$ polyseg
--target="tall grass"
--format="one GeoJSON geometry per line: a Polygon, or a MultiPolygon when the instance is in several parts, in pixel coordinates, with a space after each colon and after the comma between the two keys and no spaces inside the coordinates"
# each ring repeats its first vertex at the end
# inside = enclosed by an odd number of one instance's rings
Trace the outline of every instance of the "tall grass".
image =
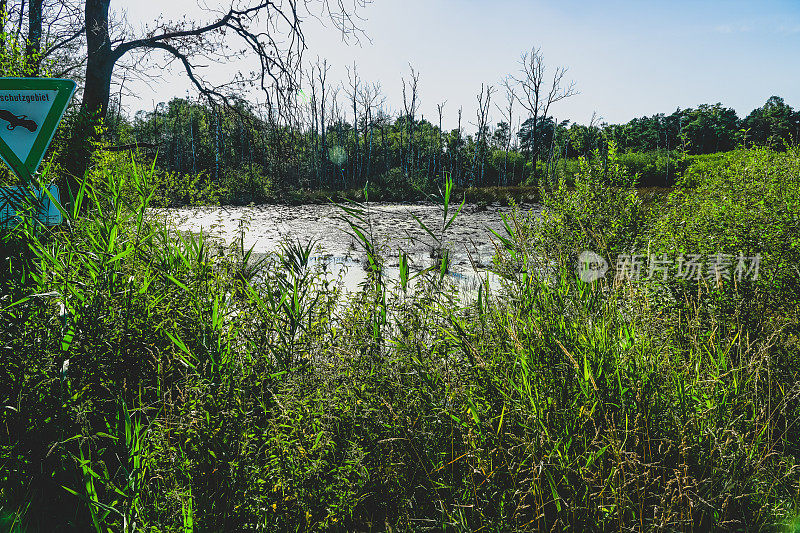
{"type": "MultiPolygon", "coordinates": [[[[462,298],[446,278],[447,252],[443,247],[435,266],[414,275],[400,254],[401,280],[395,286],[381,274],[385,258],[371,231],[369,206],[349,203],[342,212],[359,241],[373,277],[358,293],[345,294],[310,261],[314,243],[286,243],[276,257],[255,266],[241,242],[227,250],[199,235],[181,235],[159,222],[148,208],[155,192],[152,171],[133,164],[105,169],[84,182],[61,228],[44,228],[27,222],[2,235],[5,255],[0,313],[0,451],[0,527],[9,531],[109,531],[604,530],[774,530],[788,527],[800,511],[800,384],[796,314],[790,314],[792,293],[770,294],[763,305],[782,297],[788,301],[782,314],[744,321],[718,313],[710,321],[703,286],[671,291],[646,283],[581,282],[569,260],[578,247],[601,245],[609,258],[653,232],[622,173],[608,177],[585,165],[577,187],[544,191],[544,217],[511,216],[498,236],[495,271],[504,279],[498,291],[482,283],[476,297],[462,298]]],[[[425,228],[440,245],[449,226],[458,223],[450,183],[443,190],[441,228],[425,228]]],[[[749,303],[730,286],[728,310],[749,303]]],[[[791,283],[763,289],[790,290],[791,283]]],[[[770,166],[794,164],[770,159],[770,166]]]]}

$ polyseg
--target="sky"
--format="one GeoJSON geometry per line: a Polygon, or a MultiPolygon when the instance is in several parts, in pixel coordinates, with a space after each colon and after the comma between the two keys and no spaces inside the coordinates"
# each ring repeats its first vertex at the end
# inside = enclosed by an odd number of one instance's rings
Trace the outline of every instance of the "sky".
{"type": "MultiPolygon", "coordinates": [[[[795,108],[800,105],[800,0],[717,1],[573,0],[550,1],[496,0],[376,0],[357,11],[364,34],[358,42],[344,42],[332,24],[306,16],[302,27],[308,44],[304,59],[326,58],[331,66],[329,81],[347,80],[346,66],[356,64],[362,80],[381,83],[388,112],[402,109],[402,77],[409,78],[411,65],[419,74],[420,112],[429,120],[438,122],[437,105],[444,102],[444,126],[455,127],[459,107],[463,108],[463,124],[468,130],[476,121],[476,98],[482,83],[497,86],[493,101],[502,106],[505,98],[500,85],[505,77],[519,73],[521,52],[539,47],[551,74],[554,67],[568,67],[566,78],[573,81],[579,94],[554,105],[550,114],[556,119],[587,124],[594,113],[608,123],[622,123],[637,117],[715,102],[734,108],[741,118],[776,94],[795,108]]],[[[208,20],[195,0],[138,0],[112,2],[112,10],[124,15],[136,33],[162,15],[167,20],[188,16],[208,20]]],[[[122,102],[129,114],[174,97],[194,94],[181,69],[166,69],[155,83],[138,80],[125,82],[130,94],[122,102]]],[[[248,64],[244,62],[212,68],[222,80],[248,64]]],[[[501,120],[501,112],[492,105],[491,123],[501,120]]]]}

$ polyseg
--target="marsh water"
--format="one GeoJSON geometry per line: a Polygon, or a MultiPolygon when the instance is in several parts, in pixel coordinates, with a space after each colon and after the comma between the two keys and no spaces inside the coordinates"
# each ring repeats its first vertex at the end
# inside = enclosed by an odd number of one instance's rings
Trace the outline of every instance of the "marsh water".
{"type": "MultiPolygon", "coordinates": [[[[245,249],[253,249],[254,257],[279,251],[282,241],[315,242],[313,260],[323,262],[332,276],[337,276],[348,290],[355,289],[365,277],[365,252],[350,233],[343,209],[331,204],[308,204],[299,206],[271,205],[239,207],[209,207],[165,209],[158,212],[180,231],[200,232],[231,245],[242,237],[245,249]]],[[[369,227],[384,259],[389,278],[398,278],[398,253],[402,250],[408,254],[411,270],[425,268],[437,261],[437,240],[422,228],[420,221],[437,236],[441,235],[443,216],[441,206],[433,203],[395,203],[374,202],[362,205],[369,214],[369,227]]],[[[468,284],[490,266],[495,249],[493,230],[503,234],[502,214],[511,212],[511,208],[497,203],[486,205],[466,204],[440,240],[449,251],[451,262],[449,274],[452,279],[468,284]]],[[[520,211],[527,212],[538,209],[534,204],[520,205],[520,211]]]]}

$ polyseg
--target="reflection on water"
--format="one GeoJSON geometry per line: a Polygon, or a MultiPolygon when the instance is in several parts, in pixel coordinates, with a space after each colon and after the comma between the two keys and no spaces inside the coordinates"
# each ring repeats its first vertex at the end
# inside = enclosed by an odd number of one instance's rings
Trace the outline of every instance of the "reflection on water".
{"type": "MultiPolygon", "coordinates": [[[[330,279],[340,279],[346,290],[356,290],[366,277],[364,252],[354,238],[348,233],[349,227],[342,217],[344,211],[332,204],[295,206],[271,205],[240,207],[158,209],[157,214],[166,218],[180,231],[201,232],[230,244],[243,237],[245,249],[253,248],[254,258],[278,251],[282,241],[316,242],[315,261],[324,262],[330,279]]],[[[465,205],[454,224],[442,234],[443,218],[440,206],[432,203],[401,204],[397,203],[365,203],[370,213],[369,228],[384,260],[384,272],[389,281],[399,279],[398,253],[402,251],[408,254],[411,273],[429,267],[437,262],[438,241],[422,228],[416,217],[439,239],[450,252],[451,263],[448,276],[466,286],[475,285],[491,261],[495,250],[491,229],[502,234],[502,214],[510,212],[511,208],[493,204],[487,206],[465,205]]],[[[538,209],[535,205],[522,205],[519,210],[526,212],[538,209]]]]}
{"type": "MultiPolygon", "coordinates": [[[[345,291],[356,291],[367,279],[367,268],[365,263],[349,257],[315,256],[312,261],[324,264],[324,274],[327,279],[340,283],[345,291]]],[[[469,271],[467,273],[450,270],[446,275],[448,280],[458,283],[464,290],[474,290],[477,286],[478,281],[477,274],[481,272],[469,271]]],[[[383,278],[390,284],[400,284],[400,271],[399,266],[395,264],[382,267],[383,278]]],[[[417,278],[412,277],[421,269],[411,267],[409,277],[411,278],[408,284],[410,290],[414,285],[417,278]]]]}

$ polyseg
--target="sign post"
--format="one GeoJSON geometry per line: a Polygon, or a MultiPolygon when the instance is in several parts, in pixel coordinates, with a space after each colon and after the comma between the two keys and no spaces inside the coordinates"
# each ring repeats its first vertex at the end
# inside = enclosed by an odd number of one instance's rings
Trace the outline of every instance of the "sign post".
{"type": "MultiPolygon", "coordinates": [[[[68,79],[38,78],[0,78],[0,156],[25,186],[0,188],[0,225],[5,225],[16,218],[16,212],[14,208],[22,189],[29,187],[68,105],[76,89],[76,82],[68,79]]],[[[56,217],[44,211],[39,217],[42,223],[49,225],[61,223],[61,213],[56,217]]],[[[58,198],[58,189],[50,185],[50,193],[55,192],[54,197],[58,198]]]]}

